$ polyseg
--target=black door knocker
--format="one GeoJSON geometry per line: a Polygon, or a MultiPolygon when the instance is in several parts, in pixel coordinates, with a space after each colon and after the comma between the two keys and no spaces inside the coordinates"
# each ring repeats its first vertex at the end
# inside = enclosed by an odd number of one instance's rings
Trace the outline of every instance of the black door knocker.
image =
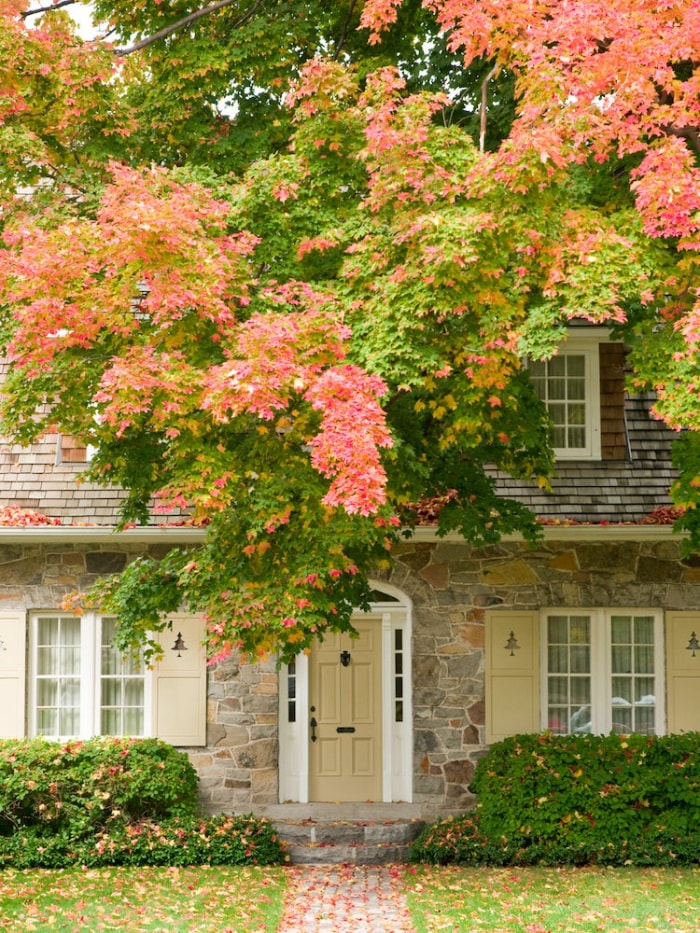
{"type": "Polygon", "coordinates": [[[351,655],[349,651],[345,650],[340,653],[340,659],[342,666],[347,667],[349,666],[351,659],[351,655]]]}

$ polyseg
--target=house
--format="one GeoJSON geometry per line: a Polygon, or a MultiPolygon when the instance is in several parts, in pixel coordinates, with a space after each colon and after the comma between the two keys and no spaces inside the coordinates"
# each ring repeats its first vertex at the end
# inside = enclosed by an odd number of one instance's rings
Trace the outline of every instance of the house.
{"type": "Polygon", "coordinates": [[[473,802],[468,788],[476,763],[491,742],[510,734],[543,730],[658,733],[700,729],[700,558],[685,558],[669,524],[653,523],[669,506],[671,432],[648,415],[651,399],[624,395],[624,349],[599,328],[575,328],[563,350],[548,363],[533,365],[532,373],[554,421],[559,473],[550,492],[494,475],[503,493],[526,501],[543,520],[543,540],[533,549],[514,536],[479,550],[455,536],[438,539],[432,527],[422,527],[396,551],[392,572],[375,580],[373,611],[356,616],[359,640],[337,635],[278,672],[273,661],[247,665],[234,658],[206,668],[198,619],[175,615],[162,660],[151,671],[126,664],[109,646],[112,621],[90,612],[79,618],[59,609],[64,594],[120,569],[139,554],[158,556],[172,546],[198,542],[203,531],[183,525],[179,515],[159,517],[160,525],[114,532],[120,494],[76,482],[88,453],[65,437],[47,437],[30,449],[0,446],[0,506],[31,510],[61,523],[0,527],[0,734],[63,736],[130,733],[156,735],[187,749],[201,776],[202,803],[208,811],[247,811],[287,801],[410,801],[428,816],[463,809],[473,802]]]}

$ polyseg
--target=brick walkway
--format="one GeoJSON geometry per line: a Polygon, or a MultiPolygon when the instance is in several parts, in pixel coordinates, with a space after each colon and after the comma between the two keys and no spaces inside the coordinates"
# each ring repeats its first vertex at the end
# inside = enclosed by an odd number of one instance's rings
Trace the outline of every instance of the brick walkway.
{"type": "Polygon", "coordinates": [[[278,933],[376,933],[413,933],[414,929],[411,923],[400,881],[403,869],[394,865],[372,866],[335,865],[331,866],[296,866],[289,868],[289,884],[284,913],[278,933]]]}

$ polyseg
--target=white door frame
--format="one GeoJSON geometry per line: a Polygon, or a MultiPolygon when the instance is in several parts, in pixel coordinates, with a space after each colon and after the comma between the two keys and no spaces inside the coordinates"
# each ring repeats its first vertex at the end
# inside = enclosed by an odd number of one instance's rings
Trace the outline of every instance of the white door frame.
{"type": "MultiPolygon", "coordinates": [[[[370,581],[370,585],[379,593],[386,594],[388,600],[373,602],[370,613],[357,613],[358,617],[374,617],[381,626],[382,662],[382,802],[412,802],[412,740],[413,728],[412,705],[412,605],[408,597],[395,587],[383,582],[370,581]],[[400,650],[396,649],[400,638],[400,650]]],[[[280,670],[279,687],[279,802],[309,803],[309,660],[307,655],[299,654],[291,673],[286,665],[280,670]]]]}

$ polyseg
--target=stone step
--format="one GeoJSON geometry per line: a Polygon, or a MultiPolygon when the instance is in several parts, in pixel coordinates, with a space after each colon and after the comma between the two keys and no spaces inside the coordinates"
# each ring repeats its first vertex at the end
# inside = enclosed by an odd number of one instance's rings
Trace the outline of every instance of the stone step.
{"type": "Polygon", "coordinates": [[[381,821],[316,819],[276,819],[271,820],[285,847],[290,863],[295,864],[363,864],[368,865],[407,861],[409,845],[425,825],[423,820],[411,818],[381,821]]]}

